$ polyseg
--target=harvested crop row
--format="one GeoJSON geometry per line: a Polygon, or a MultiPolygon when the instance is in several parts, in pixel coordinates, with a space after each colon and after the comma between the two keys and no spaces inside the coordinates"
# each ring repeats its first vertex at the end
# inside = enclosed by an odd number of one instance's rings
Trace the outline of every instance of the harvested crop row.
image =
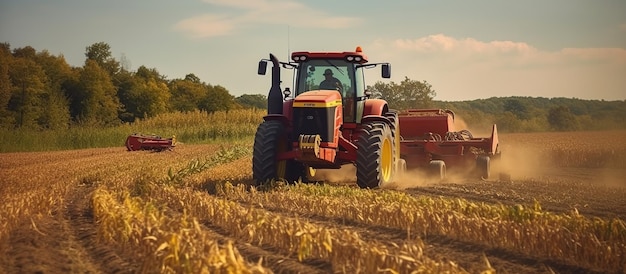
{"type": "Polygon", "coordinates": [[[291,254],[296,254],[299,260],[314,258],[330,261],[334,272],[373,272],[383,269],[393,270],[403,273],[418,269],[428,272],[447,272],[459,273],[466,272],[451,262],[441,262],[430,259],[422,253],[423,247],[423,242],[407,242],[400,246],[390,246],[374,241],[365,241],[356,233],[317,225],[295,218],[284,217],[264,210],[250,207],[245,207],[235,202],[196,191],[189,188],[178,188],[167,187],[154,190],[152,194],[157,200],[166,202],[170,207],[186,212],[202,221],[208,221],[232,233],[237,237],[258,245],[267,244],[291,254]]]}
{"type": "Polygon", "coordinates": [[[304,215],[318,215],[353,221],[365,224],[396,228],[420,235],[443,235],[459,240],[485,244],[492,247],[513,250],[532,256],[554,259],[587,268],[609,270],[621,269],[626,262],[626,224],[619,219],[607,220],[597,219],[591,220],[577,214],[565,215],[557,215],[541,211],[537,204],[535,208],[527,208],[520,206],[509,207],[498,205],[478,204],[459,199],[431,198],[424,197],[418,198],[397,191],[366,191],[353,188],[306,185],[302,184],[287,187],[281,191],[258,192],[226,184],[217,191],[227,198],[250,204],[256,204],[271,208],[290,211],[304,215]]]}
{"type": "Polygon", "coordinates": [[[159,209],[153,204],[117,191],[111,193],[103,189],[98,189],[93,195],[93,206],[94,216],[98,222],[98,237],[104,242],[117,245],[129,254],[134,254],[137,260],[143,262],[137,271],[143,273],[197,273],[201,272],[216,273],[266,273],[271,272],[260,265],[247,262],[231,244],[220,245],[203,231],[196,220],[185,214],[179,217],[169,217],[164,214],[163,209],[159,209]]]}
{"type": "Polygon", "coordinates": [[[0,172],[2,176],[0,183],[0,236],[0,242],[4,241],[17,226],[32,218],[33,222],[37,223],[37,216],[50,215],[56,213],[63,204],[67,193],[78,184],[97,184],[104,183],[118,186],[122,189],[135,187],[142,178],[152,178],[160,176],[166,172],[165,166],[172,166],[176,168],[183,165],[190,158],[217,152],[220,147],[216,145],[210,146],[197,146],[178,150],[174,153],[127,152],[124,148],[91,149],[67,151],[32,153],[6,153],[0,154],[0,172]],[[109,161],[110,157],[115,157],[115,161],[109,161]]]}

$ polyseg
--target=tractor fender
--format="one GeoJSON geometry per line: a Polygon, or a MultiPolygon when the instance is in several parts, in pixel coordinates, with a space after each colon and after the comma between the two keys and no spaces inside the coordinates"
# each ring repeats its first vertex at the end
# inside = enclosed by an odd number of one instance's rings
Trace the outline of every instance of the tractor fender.
{"type": "Polygon", "coordinates": [[[383,116],[384,113],[388,112],[387,102],[385,100],[379,99],[369,99],[365,101],[363,115],[364,118],[371,115],[382,116],[383,116]]]}
{"type": "Polygon", "coordinates": [[[277,120],[281,122],[285,127],[288,127],[290,124],[289,118],[284,115],[280,114],[269,114],[263,117],[264,122],[265,121],[270,121],[277,120]]]}
{"type": "Polygon", "coordinates": [[[293,100],[288,100],[284,102],[283,103],[283,109],[282,114],[269,114],[263,117],[264,121],[277,120],[281,121],[284,126],[287,127],[291,127],[290,122],[292,118],[292,114],[293,100]]]}
{"type": "Polygon", "coordinates": [[[378,115],[368,115],[364,117],[363,117],[361,121],[362,121],[362,124],[364,124],[368,122],[376,121],[385,123],[389,125],[391,125],[391,121],[386,117],[378,115]]]}

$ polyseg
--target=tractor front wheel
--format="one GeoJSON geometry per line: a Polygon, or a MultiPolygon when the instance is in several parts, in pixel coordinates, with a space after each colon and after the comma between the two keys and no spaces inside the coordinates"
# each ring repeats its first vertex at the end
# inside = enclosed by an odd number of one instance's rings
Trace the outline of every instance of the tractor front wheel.
{"type": "Polygon", "coordinates": [[[277,154],[287,150],[287,145],[284,132],[284,125],[279,121],[270,120],[262,123],[258,126],[255,136],[253,151],[253,158],[252,162],[253,166],[253,178],[257,186],[272,180],[276,180],[281,178],[285,178],[287,167],[287,161],[277,161],[276,158],[277,154]]]}
{"type": "Polygon", "coordinates": [[[376,188],[390,181],[395,172],[394,167],[394,145],[392,131],[389,125],[383,122],[373,122],[364,124],[358,140],[356,165],[357,171],[357,183],[360,188],[376,188]]]}

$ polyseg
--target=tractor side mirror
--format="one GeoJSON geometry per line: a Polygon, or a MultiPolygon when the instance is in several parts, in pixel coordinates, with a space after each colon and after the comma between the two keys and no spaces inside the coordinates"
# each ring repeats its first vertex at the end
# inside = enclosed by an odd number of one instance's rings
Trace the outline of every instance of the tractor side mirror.
{"type": "Polygon", "coordinates": [[[382,78],[389,78],[391,77],[390,64],[382,64],[381,73],[382,78]]]}
{"type": "Polygon", "coordinates": [[[260,75],[264,75],[266,74],[267,66],[267,61],[265,60],[260,60],[258,66],[258,72],[256,72],[260,75]]]}

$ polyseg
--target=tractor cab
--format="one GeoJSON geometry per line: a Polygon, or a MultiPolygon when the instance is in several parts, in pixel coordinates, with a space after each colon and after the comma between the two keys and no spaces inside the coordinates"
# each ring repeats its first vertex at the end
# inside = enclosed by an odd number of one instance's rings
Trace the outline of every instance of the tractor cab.
{"type": "MultiPolygon", "coordinates": [[[[294,75],[294,98],[306,92],[328,90],[336,90],[340,95],[342,100],[343,118],[343,123],[360,123],[360,120],[363,115],[364,102],[368,97],[365,92],[364,68],[377,66],[376,64],[370,65],[364,65],[368,62],[367,57],[358,46],[354,52],[295,52],[291,54],[292,59],[296,64],[296,72],[294,75]]],[[[383,64],[382,78],[390,78],[390,70],[388,64],[383,64]]]]}

